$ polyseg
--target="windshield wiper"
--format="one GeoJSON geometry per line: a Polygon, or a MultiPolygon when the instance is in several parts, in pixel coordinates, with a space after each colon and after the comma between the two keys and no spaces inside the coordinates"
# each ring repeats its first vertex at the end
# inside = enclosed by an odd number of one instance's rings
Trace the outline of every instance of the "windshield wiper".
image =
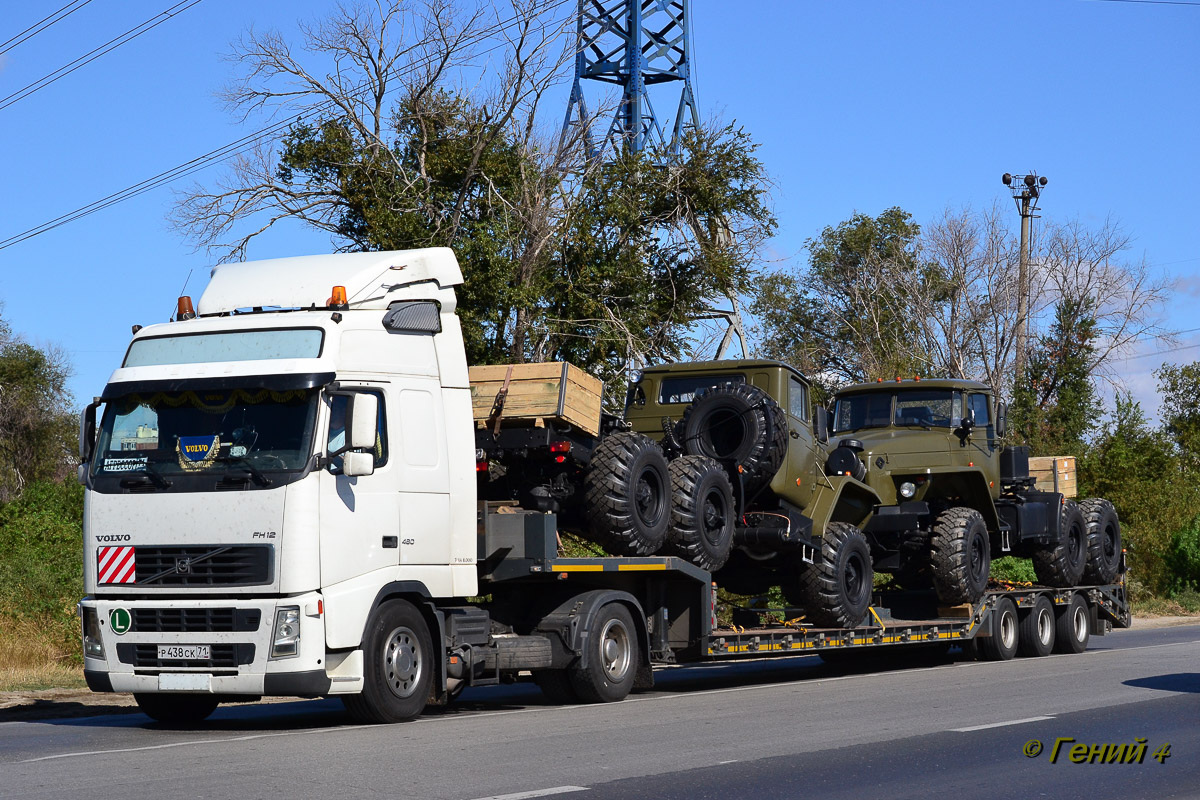
{"type": "Polygon", "coordinates": [[[144,470],[140,475],[123,479],[119,482],[122,488],[129,488],[150,483],[162,489],[170,488],[174,483],[167,479],[157,472],[157,467],[154,466],[154,462],[148,461],[144,465],[144,470]]]}
{"type": "MultiPolygon", "coordinates": [[[[256,467],[244,456],[222,456],[219,460],[227,462],[236,462],[242,465],[247,473],[260,485],[265,487],[271,485],[272,481],[260,470],[256,467]]],[[[229,470],[225,474],[229,476],[229,470]]]]}

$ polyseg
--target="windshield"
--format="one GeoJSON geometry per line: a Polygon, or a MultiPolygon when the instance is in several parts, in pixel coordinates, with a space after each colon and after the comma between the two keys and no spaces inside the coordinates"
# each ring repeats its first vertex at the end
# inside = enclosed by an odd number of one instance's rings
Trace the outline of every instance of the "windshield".
{"type": "Polygon", "coordinates": [[[878,391],[847,395],[837,399],[834,411],[834,432],[844,432],[867,428],[894,426],[932,428],[956,428],[960,424],[962,413],[962,393],[947,389],[907,389],[888,393],[878,391]]]}
{"type": "Polygon", "coordinates": [[[311,439],[319,389],[279,390],[257,389],[200,389],[174,392],[132,393],[107,402],[93,465],[93,476],[121,475],[128,478],[212,474],[220,479],[231,468],[250,473],[264,486],[263,474],[303,470],[313,449],[311,439]]]}

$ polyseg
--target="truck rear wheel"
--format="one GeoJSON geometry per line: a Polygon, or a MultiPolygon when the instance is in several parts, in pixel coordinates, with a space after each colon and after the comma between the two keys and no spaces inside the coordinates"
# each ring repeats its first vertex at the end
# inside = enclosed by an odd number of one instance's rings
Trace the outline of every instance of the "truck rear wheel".
{"type": "Polygon", "coordinates": [[[873,572],[869,547],[865,537],[859,529],[847,523],[835,522],[829,524],[822,539],[822,545],[812,564],[802,564],[794,580],[783,586],[785,598],[803,609],[808,622],[821,627],[849,628],[859,624],[868,611],[873,587],[873,572]]]}
{"type": "Polygon", "coordinates": [[[1026,611],[1020,622],[1019,635],[1019,648],[1021,655],[1029,657],[1040,657],[1048,655],[1052,652],[1056,637],[1056,623],[1053,605],[1045,595],[1039,595],[1031,608],[1026,611]]]}
{"type": "Polygon", "coordinates": [[[134,693],[134,698],[140,710],[152,719],[168,725],[183,726],[195,725],[208,718],[219,705],[219,700],[211,695],[134,693]]]}
{"type": "Polygon", "coordinates": [[[420,714],[428,701],[433,672],[433,647],[426,622],[415,606],[404,600],[391,600],[380,605],[371,617],[364,640],[364,686],[361,694],[343,696],[343,703],[354,720],[361,723],[393,723],[408,720],[420,714]]]}
{"type": "Polygon", "coordinates": [[[670,463],[669,471],[672,490],[672,502],[670,542],[673,550],[696,565],[711,572],[723,566],[729,558],[732,545],[734,521],[732,489],[727,476],[719,464],[712,459],[701,456],[683,456],[670,463]]]}
{"type": "Polygon", "coordinates": [[[606,436],[593,452],[586,478],[584,503],[592,532],[613,554],[631,556],[649,555],[661,549],[667,537],[670,520],[670,486],[667,461],[659,446],[649,438],[637,433],[623,432],[606,436]]]}
{"type": "Polygon", "coordinates": [[[979,511],[966,507],[953,507],[939,514],[933,526],[930,544],[930,576],[940,602],[949,605],[978,602],[986,588],[990,569],[990,543],[986,524],[979,511]]]}
{"type": "Polygon", "coordinates": [[[1082,595],[1077,593],[1073,595],[1069,605],[1058,610],[1056,624],[1055,652],[1067,654],[1077,654],[1086,651],[1090,638],[1090,619],[1087,604],[1082,595]]]}
{"type": "Polygon", "coordinates": [[[685,453],[721,460],[734,459],[741,469],[747,491],[752,492],[770,481],[781,466],[787,451],[789,430],[786,415],[778,403],[763,390],[749,384],[726,384],[712,387],[694,400],[684,412],[679,429],[685,453]]]}
{"type": "Polygon", "coordinates": [[[1033,567],[1039,583],[1058,588],[1069,588],[1079,584],[1084,574],[1088,542],[1086,523],[1078,506],[1073,501],[1065,500],[1060,509],[1060,540],[1055,546],[1036,549],[1032,556],[1033,567]]]}
{"type": "Polygon", "coordinates": [[[608,603],[599,610],[589,626],[586,642],[586,665],[576,665],[567,671],[572,686],[581,701],[589,703],[612,702],[623,700],[632,689],[639,664],[639,651],[637,631],[628,609],[622,603],[608,603]]]}
{"type": "Polygon", "coordinates": [[[1118,574],[1122,549],[1120,525],[1117,513],[1111,502],[1101,498],[1089,498],[1078,504],[1086,522],[1087,532],[1087,554],[1084,577],[1087,583],[1106,584],[1114,582],[1118,574]]]}
{"type": "Polygon", "coordinates": [[[991,629],[991,636],[978,639],[978,653],[984,660],[995,661],[1007,661],[1014,657],[1018,649],[1019,636],[1018,632],[1019,626],[1016,606],[1010,598],[1002,597],[997,600],[990,617],[991,629]]]}

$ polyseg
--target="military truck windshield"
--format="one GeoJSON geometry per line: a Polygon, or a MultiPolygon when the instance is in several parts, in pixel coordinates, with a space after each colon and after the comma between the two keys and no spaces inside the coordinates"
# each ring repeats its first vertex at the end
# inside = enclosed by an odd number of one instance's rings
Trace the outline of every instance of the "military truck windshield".
{"type": "Polygon", "coordinates": [[[219,481],[231,472],[254,478],[254,485],[271,485],[271,473],[303,471],[309,460],[319,389],[277,391],[257,388],[134,393],[107,402],[92,467],[94,478],[117,476],[128,479],[138,479],[166,488],[165,476],[208,476],[219,481]]]}
{"type": "Polygon", "coordinates": [[[875,391],[843,396],[836,401],[834,412],[834,431],[839,433],[861,429],[892,426],[934,428],[956,428],[960,424],[962,413],[962,393],[946,389],[905,389],[889,393],[875,391]]]}
{"type": "Polygon", "coordinates": [[[724,384],[745,384],[745,377],[741,375],[731,375],[726,374],[710,376],[694,376],[675,378],[665,378],[660,383],[659,404],[677,404],[690,403],[701,390],[724,384]]]}

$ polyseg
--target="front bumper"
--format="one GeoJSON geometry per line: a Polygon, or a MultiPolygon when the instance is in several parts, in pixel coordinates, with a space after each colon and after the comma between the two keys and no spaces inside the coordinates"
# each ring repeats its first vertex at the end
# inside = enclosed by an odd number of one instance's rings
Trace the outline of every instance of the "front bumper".
{"type": "Polygon", "coordinates": [[[103,692],[182,692],[259,697],[264,695],[317,696],[329,693],[331,681],[327,673],[324,623],[319,594],[315,592],[293,597],[264,599],[231,597],[218,599],[124,601],[113,599],[87,598],[79,605],[84,612],[94,608],[100,629],[92,635],[103,644],[103,658],[85,654],[84,675],[90,689],[103,692]],[[271,658],[276,610],[287,607],[300,607],[299,653],[285,658],[271,658]],[[158,645],[209,645],[212,657],[203,661],[158,660],[158,645]],[[114,620],[127,631],[115,632],[114,620]]]}

